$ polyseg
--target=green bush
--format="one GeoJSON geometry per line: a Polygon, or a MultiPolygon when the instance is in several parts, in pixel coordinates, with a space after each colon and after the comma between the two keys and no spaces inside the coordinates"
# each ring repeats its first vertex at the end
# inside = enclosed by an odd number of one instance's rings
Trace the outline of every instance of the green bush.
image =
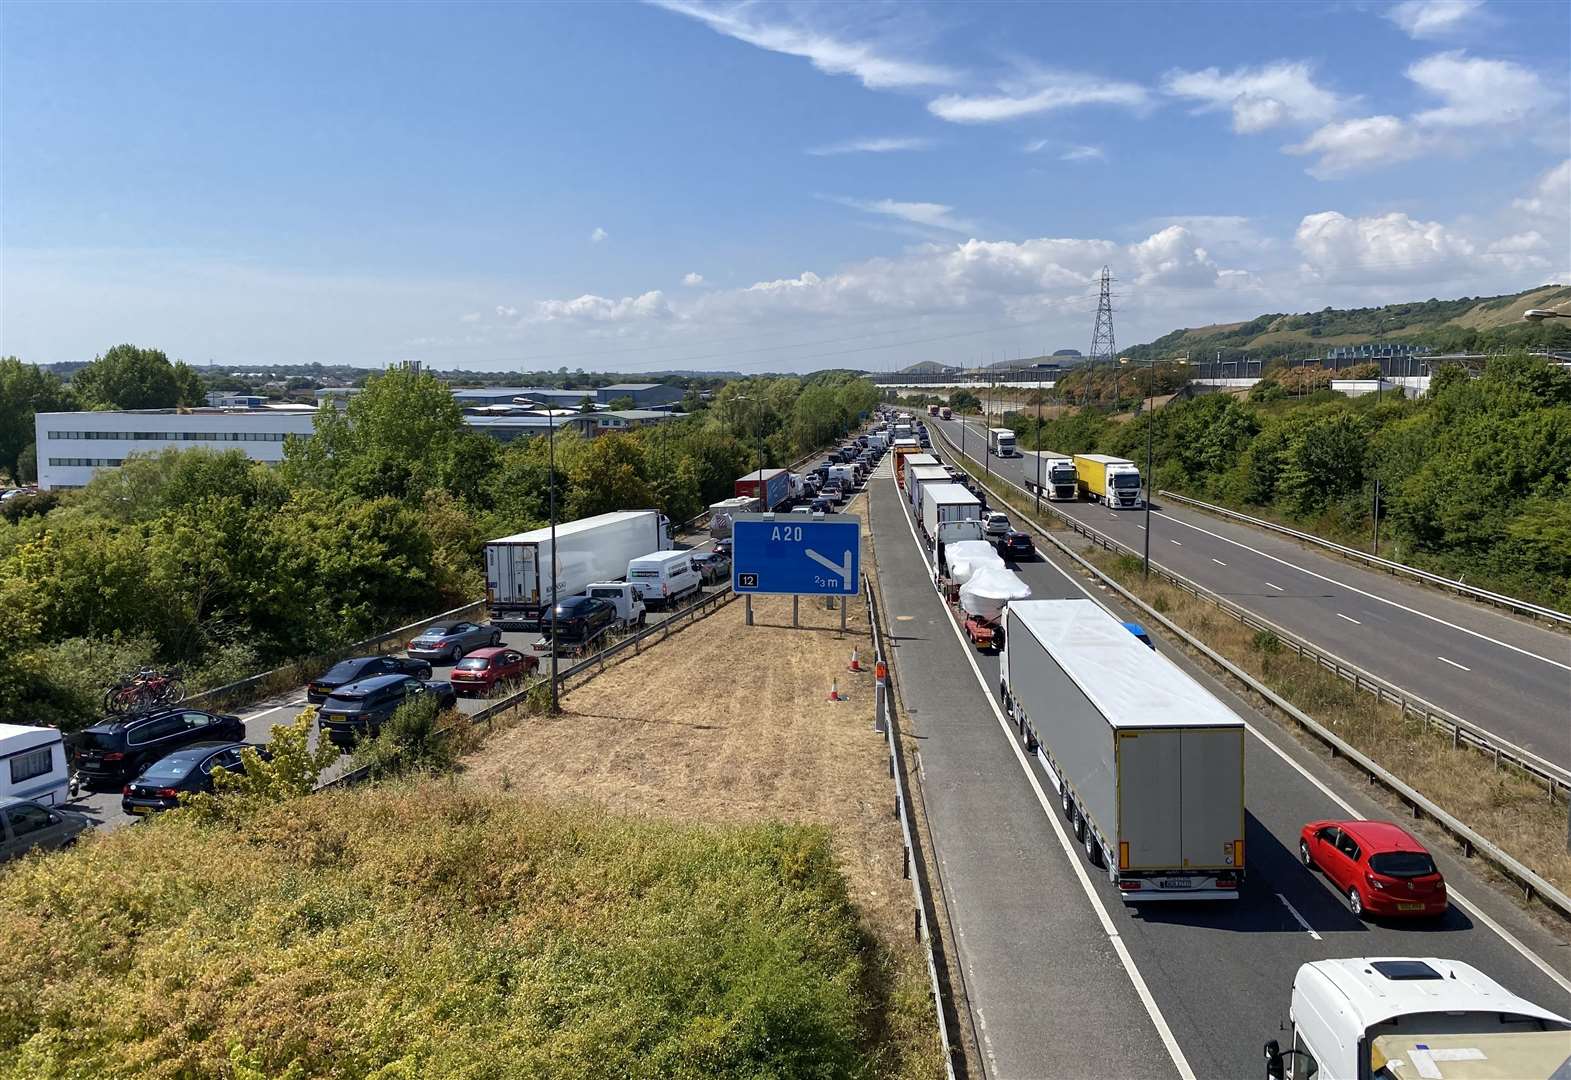
{"type": "Polygon", "coordinates": [[[70,852],[27,858],[0,876],[0,951],[9,967],[0,988],[0,1077],[19,1078],[136,1076],[151,1080],[192,1076],[571,1077],[848,1077],[875,1072],[880,1005],[869,998],[868,952],[824,829],[804,826],[688,827],[614,818],[597,808],[553,809],[431,782],[349,790],[273,804],[240,823],[208,822],[178,810],[140,827],[91,838],[70,852]]]}

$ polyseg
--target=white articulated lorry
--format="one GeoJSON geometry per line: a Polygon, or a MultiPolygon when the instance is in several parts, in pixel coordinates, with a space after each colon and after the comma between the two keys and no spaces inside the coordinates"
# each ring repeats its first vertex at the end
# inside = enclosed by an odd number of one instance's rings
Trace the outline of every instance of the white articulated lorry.
{"type": "Polygon", "coordinates": [[[1075,501],[1079,499],[1078,477],[1072,457],[1050,451],[1026,451],[1021,454],[1026,460],[1023,467],[1026,490],[1036,495],[1039,484],[1042,496],[1054,501],[1075,501]]]}
{"type": "Polygon", "coordinates": [[[1006,709],[1058,788],[1063,807],[1093,866],[1104,868],[1125,902],[1237,898],[1244,874],[1244,725],[1240,719],[1179,668],[1139,641],[1124,625],[1089,599],[1015,601],[1007,609],[1000,679],[1006,709]]]}
{"type": "Polygon", "coordinates": [[[940,465],[911,465],[908,461],[906,473],[906,486],[909,499],[916,512],[920,514],[921,498],[921,490],[926,485],[938,483],[953,483],[948,470],[940,465]]]}
{"type": "Polygon", "coordinates": [[[981,520],[980,500],[962,485],[937,483],[925,485],[922,494],[920,519],[924,533],[930,542],[937,540],[940,523],[964,520],[981,520]]]}
{"type": "Polygon", "coordinates": [[[988,432],[989,449],[996,457],[1005,458],[1016,456],[1016,435],[1012,428],[991,428],[988,432]]]}
{"type": "Polygon", "coordinates": [[[625,578],[629,561],[672,546],[670,523],[666,516],[654,510],[614,512],[556,525],[556,593],[552,594],[551,528],[542,528],[490,541],[485,548],[487,602],[493,623],[506,630],[539,629],[541,615],[557,599],[582,594],[590,584],[625,578]]]}
{"type": "Polygon", "coordinates": [[[1293,981],[1286,1047],[1274,1038],[1264,1045],[1265,1075],[1271,1080],[1560,1080],[1571,1075],[1571,1021],[1515,994],[1470,965],[1444,958],[1386,958],[1325,959],[1300,965],[1293,981]]]}

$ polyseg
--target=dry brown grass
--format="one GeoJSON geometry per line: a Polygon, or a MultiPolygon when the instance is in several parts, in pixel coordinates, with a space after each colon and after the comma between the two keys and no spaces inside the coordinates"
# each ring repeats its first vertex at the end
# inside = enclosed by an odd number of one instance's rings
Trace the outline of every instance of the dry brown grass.
{"type": "MultiPolygon", "coordinates": [[[[903,878],[903,848],[884,738],[873,732],[873,676],[847,672],[853,646],[871,668],[870,629],[864,600],[852,600],[846,634],[840,634],[840,612],[803,598],[798,629],[791,628],[791,599],[760,596],[754,600],[755,625],[745,626],[745,604],[737,601],[567,693],[560,717],[538,716],[496,734],[464,766],[471,782],[533,798],[587,798],[618,813],[691,822],[743,823],[778,820],[827,826],[837,859],[887,974],[890,1032],[900,1075],[932,1075],[941,1069],[922,953],[912,939],[910,883],[903,878]],[[836,703],[826,700],[833,682],[850,700],[836,703]]],[[[851,512],[865,510],[865,495],[852,503],[851,512]]]]}

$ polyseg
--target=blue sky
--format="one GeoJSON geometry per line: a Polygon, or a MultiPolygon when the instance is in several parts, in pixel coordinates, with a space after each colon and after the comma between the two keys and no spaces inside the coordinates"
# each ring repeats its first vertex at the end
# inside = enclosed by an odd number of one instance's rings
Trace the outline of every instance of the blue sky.
{"type": "Polygon", "coordinates": [[[1492,2],[963,5],[711,4],[674,0],[658,4],[7,4],[1,7],[0,352],[42,362],[82,359],[127,340],[202,364],[424,360],[437,366],[783,370],[993,358],[1089,345],[1099,267],[1114,269],[1120,342],[1270,311],[1507,291],[1571,278],[1570,8],[1565,4],[1492,2]]]}

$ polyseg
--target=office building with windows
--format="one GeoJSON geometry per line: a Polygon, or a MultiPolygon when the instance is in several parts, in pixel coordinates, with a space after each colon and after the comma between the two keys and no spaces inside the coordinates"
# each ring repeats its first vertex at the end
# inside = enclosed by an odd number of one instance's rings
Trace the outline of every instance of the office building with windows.
{"type": "Polygon", "coordinates": [[[169,448],[208,447],[217,450],[240,449],[253,461],[282,462],[285,440],[291,435],[310,437],[316,409],[307,405],[283,405],[238,409],[201,408],[87,412],[40,412],[35,415],[39,488],[44,489],[82,487],[99,469],[119,467],[132,453],[153,453],[169,448]]]}

